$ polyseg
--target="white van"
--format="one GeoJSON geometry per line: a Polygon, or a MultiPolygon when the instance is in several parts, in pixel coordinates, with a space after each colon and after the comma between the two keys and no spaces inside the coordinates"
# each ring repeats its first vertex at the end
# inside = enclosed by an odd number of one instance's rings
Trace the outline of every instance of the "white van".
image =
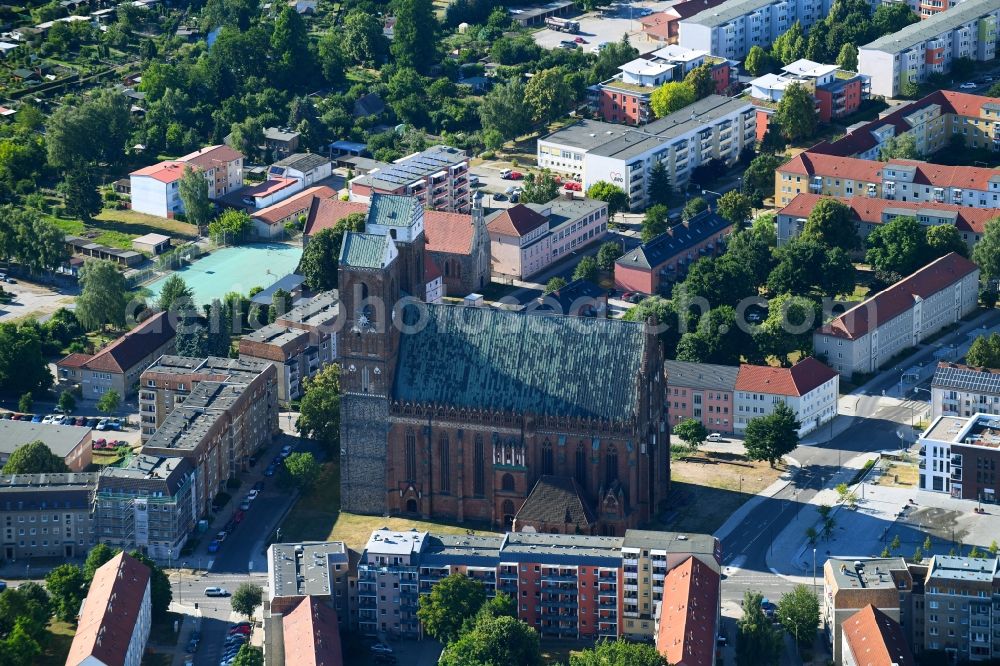
{"type": "Polygon", "coordinates": [[[514,171],[511,169],[503,169],[500,171],[500,175],[501,179],[508,179],[514,171]]]}

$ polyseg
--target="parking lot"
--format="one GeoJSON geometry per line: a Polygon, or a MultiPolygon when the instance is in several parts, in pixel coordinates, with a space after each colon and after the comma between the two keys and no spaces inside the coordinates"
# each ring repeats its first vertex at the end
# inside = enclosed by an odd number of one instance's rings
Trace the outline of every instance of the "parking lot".
{"type": "Polygon", "coordinates": [[[71,305],[73,301],[73,296],[33,283],[28,283],[18,279],[15,283],[2,283],[3,290],[14,295],[13,301],[5,303],[0,303],[0,321],[12,321],[30,317],[43,319],[61,307],[71,305]]]}
{"type": "Polygon", "coordinates": [[[601,12],[590,13],[574,18],[580,22],[580,30],[578,34],[570,34],[549,29],[544,29],[534,33],[535,42],[543,48],[552,49],[560,47],[560,42],[580,37],[586,41],[578,46],[588,52],[596,52],[597,45],[603,42],[613,42],[621,40],[623,36],[627,34],[632,45],[642,54],[653,51],[661,47],[660,43],[648,40],[642,33],[639,19],[643,16],[669,7],[674,2],[637,2],[633,3],[615,3],[601,12]]]}

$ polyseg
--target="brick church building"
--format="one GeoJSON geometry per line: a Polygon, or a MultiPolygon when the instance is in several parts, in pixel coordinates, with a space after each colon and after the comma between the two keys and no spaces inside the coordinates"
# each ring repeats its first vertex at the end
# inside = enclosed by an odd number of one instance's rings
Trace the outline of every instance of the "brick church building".
{"type": "Polygon", "coordinates": [[[340,260],[339,292],[346,319],[336,342],[341,365],[341,497],[345,511],[482,522],[501,527],[551,532],[617,535],[654,517],[664,499],[669,481],[669,440],[662,350],[655,335],[639,322],[569,317],[537,317],[496,309],[420,303],[407,295],[424,293],[425,234],[418,204],[405,196],[375,195],[364,231],[345,234],[340,260]]]}

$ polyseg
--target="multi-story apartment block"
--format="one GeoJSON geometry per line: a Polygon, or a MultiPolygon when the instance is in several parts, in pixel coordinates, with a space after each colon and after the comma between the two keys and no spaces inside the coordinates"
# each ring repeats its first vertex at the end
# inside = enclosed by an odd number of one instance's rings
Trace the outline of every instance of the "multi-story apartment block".
{"type": "Polygon", "coordinates": [[[616,260],[614,268],[615,287],[624,291],[637,291],[647,294],[654,294],[669,290],[674,282],[681,281],[690,265],[701,258],[714,256],[724,251],[724,240],[732,233],[733,223],[709,209],[680,224],[671,227],[664,233],[642,244],[616,260]]]}
{"type": "Polygon", "coordinates": [[[839,376],[836,371],[812,357],[807,357],[790,368],[780,368],[769,366],[741,365],[736,380],[734,391],[734,431],[741,434],[753,419],[771,414],[778,404],[784,404],[792,410],[800,424],[799,436],[809,433],[836,416],[839,396],[839,376]]]}
{"type": "Polygon", "coordinates": [[[989,368],[976,368],[948,362],[939,362],[931,384],[931,415],[933,419],[939,416],[953,416],[970,417],[976,414],[1000,415],[1000,370],[989,368]]]}
{"type": "Polygon", "coordinates": [[[143,454],[164,457],[178,457],[189,459],[196,470],[195,483],[196,516],[207,514],[215,494],[224,490],[226,481],[249,468],[249,458],[270,442],[272,436],[278,429],[278,413],[270,399],[273,395],[273,374],[265,372],[247,384],[210,381],[199,382],[181,404],[176,406],[156,431],[143,445],[143,454]]]}
{"type": "Polygon", "coordinates": [[[267,549],[268,569],[267,607],[265,611],[265,618],[277,615],[286,615],[294,609],[303,598],[312,597],[336,609],[339,622],[343,627],[348,627],[349,619],[356,613],[352,603],[353,590],[351,586],[354,576],[351,570],[351,552],[343,542],[307,542],[303,543],[274,543],[267,549]]]}
{"type": "Polygon", "coordinates": [[[126,553],[120,553],[96,570],[87,595],[81,606],[77,628],[66,662],[67,666],[140,666],[152,625],[151,574],[150,568],[126,553]]]}
{"type": "Polygon", "coordinates": [[[712,78],[715,82],[715,92],[723,94],[735,79],[733,68],[735,63],[712,55],[704,51],[696,51],[679,46],[671,45],[635,59],[619,67],[620,73],[608,80],[592,86],[589,90],[590,104],[599,117],[608,122],[639,126],[653,119],[649,103],[652,92],[666,82],[682,80],[691,70],[704,64],[710,66],[712,78]]]}
{"type": "Polygon", "coordinates": [[[920,489],[947,492],[953,497],[981,502],[996,502],[999,496],[997,483],[1000,479],[1000,418],[991,414],[975,414],[971,417],[941,416],[934,420],[928,428],[920,437],[920,489]]]}
{"type": "Polygon", "coordinates": [[[683,563],[672,569],[665,575],[663,600],[659,606],[655,642],[657,649],[668,663],[686,666],[712,666],[717,663],[717,651],[721,614],[720,599],[721,575],[717,570],[695,557],[688,557],[683,563]]]}
{"type": "Polygon", "coordinates": [[[270,363],[276,370],[278,381],[278,400],[283,406],[302,396],[305,380],[312,377],[322,368],[336,359],[336,326],[339,316],[339,299],[336,291],[329,291],[318,295],[296,306],[270,324],[242,337],[239,343],[240,358],[253,363],[270,363]]]}
{"type": "Polygon", "coordinates": [[[984,167],[948,166],[913,160],[895,159],[885,162],[831,155],[818,152],[808,151],[798,155],[776,171],[775,202],[782,206],[788,205],[797,194],[806,193],[843,197],[864,196],[904,202],[932,202],[984,208],[1000,208],[1000,175],[993,169],[984,167]]]}
{"type": "Polygon", "coordinates": [[[198,509],[200,498],[197,494],[197,471],[188,459],[176,457],[160,457],[141,454],[132,458],[128,465],[120,468],[106,467],[101,473],[98,483],[95,507],[98,541],[125,550],[138,550],[157,560],[168,561],[178,556],[196,522],[196,518],[204,513],[198,509]]]}
{"type": "Polygon", "coordinates": [[[663,163],[674,188],[683,189],[689,183],[691,171],[696,167],[713,159],[730,164],[735,162],[742,151],[753,146],[756,139],[756,116],[752,104],[747,100],[711,95],[674,113],[637,128],[597,121],[583,120],[539,139],[537,143],[537,161],[539,166],[559,173],[581,176],[584,191],[598,181],[605,181],[621,187],[628,194],[630,210],[642,210],[648,205],[649,175],[655,163],[663,163]]]}
{"type": "Polygon", "coordinates": [[[943,328],[957,321],[974,310],[978,303],[979,268],[975,264],[955,253],[949,253],[843,313],[817,329],[813,335],[814,353],[848,379],[855,373],[868,373],[876,371],[897,354],[916,345],[943,328]]]}
{"type": "MultiPolygon", "coordinates": [[[[658,607],[666,597],[678,603],[683,585],[664,584],[670,573],[693,558],[719,576],[721,557],[719,541],[710,536],[628,530],[624,537],[511,532],[498,536],[436,535],[416,531],[398,532],[384,528],[372,533],[358,567],[358,603],[359,630],[366,634],[420,635],[416,612],[418,595],[429,593],[436,582],[455,572],[481,580],[489,596],[501,591],[516,601],[519,617],[544,636],[562,638],[615,638],[624,635],[648,641],[655,636],[658,607]]],[[[717,618],[718,596],[712,607],[717,618]]]]}
{"type": "Polygon", "coordinates": [[[594,199],[576,199],[558,198],[543,204],[519,204],[507,209],[502,209],[486,217],[485,221],[490,239],[490,253],[493,273],[523,279],[542,271],[553,263],[566,257],[568,253],[600,240],[607,234],[608,207],[605,202],[594,199]]]}
{"type": "Polygon", "coordinates": [[[944,12],[939,13],[859,47],[858,64],[860,73],[871,77],[871,87],[873,94],[897,98],[907,83],[922,83],[931,74],[947,74],[955,59],[962,58],[980,62],[993,60],[996,52],[997,34],[997,23],[1000,18],[1000,2],[996,0],[967,0],[944,12]]]}
{"type": "Polygon", "coordinates": [[[923,650],[943,650],[959,663],[994,660],[1000,653],[1000,574],[1000,558],[977,558],[939,555],[932,558],[924,581],[925,629],[923,650]]]}
{"type": "Polygon", "coordinates": [[[708,431],[728,434],[734,432],[734,403],[733,399],[739,367],[713,364],[669,360],[665,362],[667,378],[668,415],[672,426],[682,421],[693,418],[699,420],[708,431]]]}
{"type": "Polygon", "coordinates": [[[806,30],[829,13],[831,5],[830,0],[729,0],[717,6],[703,11],[679,22],[679,44],[688,48],[705,51],[731,60],[742,61],[753,46],[759,46],[766,49],[797,21],[806,30]]]}
{"type": "Polygon", "coordinates": [[[871,605],[904,627],[908,627],[912,622],[908,612],[910,607],[909,597],[913,589],[914,580],[903,558],[843,558],[829,557],[823,566],[824,588],[824,598],[821,607],[824,611],[824,626],[826,637],[832,648],[834,664],[843,664],[843,627],[846,621],[857,612],[871,605]]]}
{"type": "Polygon", "coordinates": [[[98,473],[61,473],[57,474],[21,474],[0,476],[0,524],[3,530],[3,558],[10,562],[38,557],[51,557],[59,559],[70,559],[84,555],[96,542],[93,509],[93,502],[98,480],[98,473]]]}
{"type": "Polygon", "coordinates": [[[130,174],[131,206],[133,210],[161,217],[171,218],[184,211],[179,192],[179,184],[186,166],[204,173],[207,182],[209,198],[215,200],[235,191],[243,186],[243,154],[225,145],[217,145],[204,148],[174,160],[169,160],[145,167],[130,174]]]}
{"type": "Polygon", "coordinates": [[[468,158],[463,150],[441,145],[398,159],[391,165],[354,178],[348,183],[351,201],[369,202],[373,193],[405,195],[417,197],[422,207],[437,210],[467,213],[471,206],[470,188],[468,182],[468,158]]]}
{"type": "Polygon", "coordinates": [[[216,357],[199,358],[165,355],[158,358],[144,370],[140,378],[139,407],[141,422],[141,438],[144,443],[154,434],[174,408],[182,404],[200,382],[207,381],[246,384],[262,381],[267,388],[266,402],[276,412],[278,391],[276,377],[268,368],[269,363],[262,361],[216,357]]]}
{"type": "Polygon", "coordinates": [[[842,628],[842,666],[916,666],[916,662],[908,645],[905,634],[899,623],[880,610],[870,604],[848,617],[842,628]]]}
{"type": "Polygon", "coordinates": [[[801,234],[810,213],[822,198],[835,198],[850,208],[859,236],[863,241],[875,228],[901,217],[913,217],[923,225],[932,226],[944,224],[954,226],[971,250],[984,234],[986,223],[993,218],[1000,217],[1000,208],[972,208],[955,204],[931,202],[908,202],[861,196],[843,197],[828,197],[818,194],[802,193],[796,195],[789,204],[777,212],[777,238],[779,246],[786,244],[801,234]]]}

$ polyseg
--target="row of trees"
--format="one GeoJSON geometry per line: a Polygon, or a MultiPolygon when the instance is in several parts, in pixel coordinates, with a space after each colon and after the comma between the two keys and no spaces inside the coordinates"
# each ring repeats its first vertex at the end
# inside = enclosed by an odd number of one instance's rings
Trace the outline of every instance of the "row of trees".
{"type": "Polygon", "coordinates": [[[775,620],[779,621],[782,627],[803,646],[812,645],[820,619],[819,603],[815,594],[805,585],[797,585],[792,591],[784,594],[772,612],[775,618],[769,617],[765,608],[763,596],[758,591],[747,590],[742,601],[743,615],[738,622],[737,661],[741,666],[753,666],[778,663],[783,649],[781,634],[774,624],[775,620]]]}

